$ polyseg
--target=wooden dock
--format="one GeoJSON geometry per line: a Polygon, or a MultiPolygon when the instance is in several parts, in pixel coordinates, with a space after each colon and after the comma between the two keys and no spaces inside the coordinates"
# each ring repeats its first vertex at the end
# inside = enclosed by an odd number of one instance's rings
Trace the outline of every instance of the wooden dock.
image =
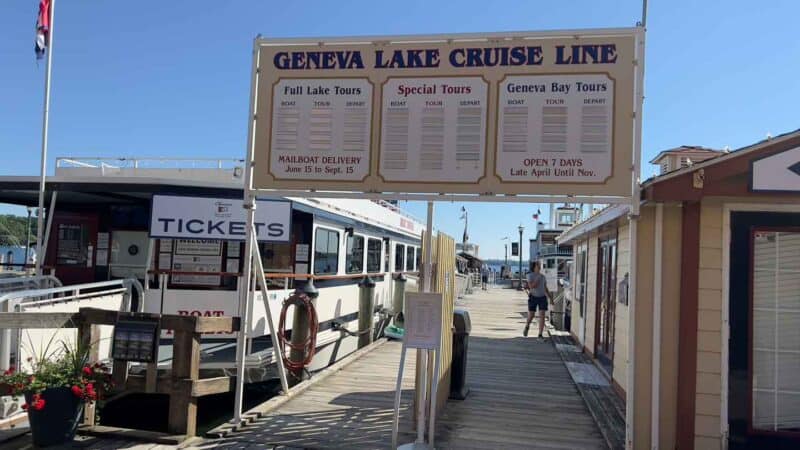
{"type": "MultiPolygon", "coordinates": [[[[608,447],[552,341],[522,336],[526,306],[525,294],[509,289],[491,289],[474,293],[457,302],[457,306],[469,309],[473,327],[469,342],[467,383],[471,391],[465,401],[450,400],[437,422],[436,449],[604,449],[608,447]]],[[[326,449],[334,448],[365,449],[390,448],[394,393],[401,346],[399,342],[385,342],[368,349],[343,364],[338,363],[289,399],[276,397],[251,412],[259,417],[243,428],[219,438],[191,442],[183,448],[202,449],[294,449],[303,448],[326,449]]],[[[413,441],[410,405],[413,394],[414,357],[410,357],[405,372],[401,425],[401,443],[413,441]]],[[[65,448],[159,450],[176,447],[83,437],[78,442],[65,448]]],[[[536,336],[536,323],[531,326],[531,335],[536,336]]],[[[18,448],[31,448],[17,440],[18,448]]]]}
{"type": "MultiPolygon", "coordinates": [[[[585,405],[568,371],[551,342],[521,336],[527,303],[524,294],[508,289],[492,289],[487,291],[477,291],[456,304],[469,310],[473,327],[469,343],[467,383],[471,391],[465,401],[450,400],[437,422],[436,448],[467,449],[504,448],[595,449],[608,447],[585,405]]],[[[391,422],[393,407],[393,392],[399,360],[400,343],[389,342],[369,352],[275,408],[262,412],[263,416],[249,426],[222,439],[205,441],[198,447],[262,448],[272,446],[295,448],[389,448],[391,444],[391,422]]],[[[400,442],[410,442],[413,438],[409,408],[413,393],[413,357],[405,370],[400,442]]]]}

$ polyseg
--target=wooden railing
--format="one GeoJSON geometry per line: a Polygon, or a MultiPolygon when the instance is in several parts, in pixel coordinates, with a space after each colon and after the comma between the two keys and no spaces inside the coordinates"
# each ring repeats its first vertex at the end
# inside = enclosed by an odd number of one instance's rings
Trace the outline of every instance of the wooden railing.
{"type": "MultiPolygon", "coordinates": [[[[100,325],[115,325],[120,318],[147,318],[159,320],[161,329],[170,329],[174,330],[172,367],[168,374],[159,377],[156,363],[147,364],[146,375],[128,375],[129,362],[120,360],[113,360],[112,376],[119,393],[141,392],[166,394],[170,396],[168,429],[178,442],[184,437],[196,435],[197,401],[199,397],[231,391],[232,378],[227,376],[204,379],[199,379],[201,333],[239,332],[240,322],[239,317],[204,317],[122,312],[89,308],[81,308],[78,313],[0,313],[0,328],[44,329],[53,328],[77,328],[79,342],[86,348],[90,348],[90,360],[98,360],[97,345],[100,325]]],[[[88,404],[85,416],[85,425],[94,425],[94,404],[88,404]]]]}

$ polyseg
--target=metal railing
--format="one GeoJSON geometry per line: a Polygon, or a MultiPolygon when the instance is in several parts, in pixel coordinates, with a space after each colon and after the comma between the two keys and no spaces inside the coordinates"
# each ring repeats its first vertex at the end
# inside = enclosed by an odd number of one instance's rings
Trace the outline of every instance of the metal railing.
{"type": "Polygon", "coordinates": [[[36,289],[44,289],[61,287],[62,285],[61,281],[54,276],[50,275],[46,275],[42,276],[24,276],[4,278],[0,279],[0,294],[4,294],[16,291],[36,289]]]}
{"type": "Polygon", "coordinates": [[[222,158],[207,158],[145,157],[141,158],[137,157],[58,157],[56,161],[56,168],[99,168],[120,169],[124,168],[159,169],[234,169],[238,167],[243,167],[244,159],[222,158]]]}
{"type": "MultiPolygon", "coordinates": [[[[82,284],[43,289],[18,290],[0,295],[0,312],[4,313],[15,312],[20,312],[29,307],[39,307],[61,303],[66,303],[122,293],[122,301],[120,309],[124,311],[130,310],[132,292],[136,290],[139,300],[139,308],[141,312],[144,289],[140,282],[134,278],[82,284]]],[[[17,336],[16,342],[12,342],[12,334],[10,329],[0,329],[0,370],[5,370],[11,367],[12,344],[15,348],[15,353],[19,356],[20,337],[17,336]]]]}

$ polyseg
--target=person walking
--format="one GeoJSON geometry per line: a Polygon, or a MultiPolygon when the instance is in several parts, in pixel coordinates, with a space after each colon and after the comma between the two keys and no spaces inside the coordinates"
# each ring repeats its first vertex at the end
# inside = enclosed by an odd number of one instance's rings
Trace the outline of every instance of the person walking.
{"type": "Polygon", "coordinates": [[[543,333],[545,321],[545,312],[548,308],[548,299],[552,302],[552,295],[548,289],[545,276],[540,273],[540,264],[538,261],[531,263],[531,270],[527,275],[527,282],[525,288],[528,295],[528,308],[527,321],[523,331],[524,336],[528,335],[530,324],[537,310],[539,314],[538,326],[539,324],[538,338],[543,340],[543,333]]]}
{"type": "Polygon", "coordinates": [[[482,290],[487,290],[488,280],[489,270],[487,265],[483,265],[481,270],[482,290]]]}

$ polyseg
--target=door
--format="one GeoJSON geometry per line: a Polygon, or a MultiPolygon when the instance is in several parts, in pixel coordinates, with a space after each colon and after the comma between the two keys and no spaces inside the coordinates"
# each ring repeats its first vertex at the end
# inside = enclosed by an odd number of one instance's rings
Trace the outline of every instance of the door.
{"type": "Polygon", "coordinates": [[[601,239],[599,243],[598,260],[598,288],[597,293],[595,354],[597,358],[610,375],[613,367],[614,326],[615,310],[616,261],[617,257],[617,240],[614,236],[601,239]]]}
{"type": "Polygon", "coordinates": [[[748,449],[800,449],[800,343],[800,214],[752,212],[738,212],[731,215],[731,227],[729,301],[730,326],[728,384],[729,448],[733,450],[748,449]]]}
{"type": "Polygon", "coordinates": [[[55,276],[61,280],[64,285],[95,282],[94,251],[96,244],[98,225],[98,218],[96,214],[84,213],[58,213],[54,215],[51,231],[51,235],[46,250],[46,265],[55,268],[55,276]]]}

